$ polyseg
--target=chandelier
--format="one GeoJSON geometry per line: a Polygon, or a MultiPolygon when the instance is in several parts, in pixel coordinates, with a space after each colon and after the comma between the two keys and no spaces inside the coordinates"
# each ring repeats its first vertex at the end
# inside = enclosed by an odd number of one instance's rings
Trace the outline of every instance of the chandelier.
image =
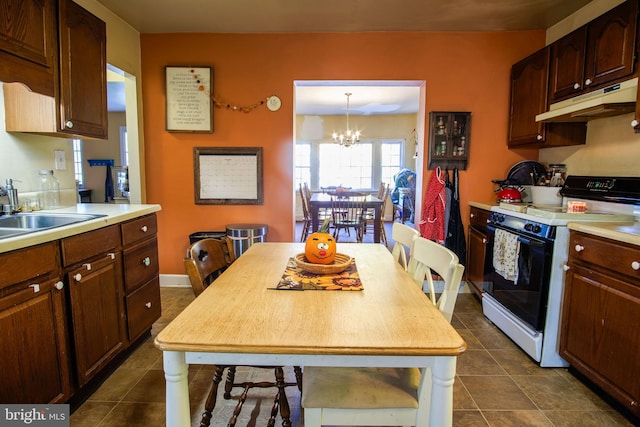
{"type": "Polygon", "coordinates": [[[348,92],[345,94],[347,98],[346,121],[346,131],[334,132],[332,135],[333,141],[343,146],[348,147],[353,145],[360,141],[360,131],[356,130],[352,131],[349,126],[349,99],[352,93],[348,92]]]}

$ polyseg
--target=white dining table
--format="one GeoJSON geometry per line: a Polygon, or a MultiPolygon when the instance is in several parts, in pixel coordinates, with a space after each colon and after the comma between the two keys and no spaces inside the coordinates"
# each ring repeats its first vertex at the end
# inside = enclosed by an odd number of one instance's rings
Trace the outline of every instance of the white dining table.
{"type": "Polygon", "coordinates": [[[430,402],[429,410],[419,413],[416,425],[444,427],[452,425],[453,388],[457,358],[466,348],[465,342],[413,280],[394,260],[386,247],[378,244],[338,243],[337,250],[354,258],[363,287],[361,291],[319,290],[275,290],[290,258],[304,251],[304,243],[278,243],[265,242],[254,244],[242,255],[210,286],[159,333],[155,340],[156,347],[163,351],[166,383],[166,427],[183,427],[190,424],[188,381],[188,364],[372,367],[409,367],[428,368],[422,380],[420,401],[430,402]]]}

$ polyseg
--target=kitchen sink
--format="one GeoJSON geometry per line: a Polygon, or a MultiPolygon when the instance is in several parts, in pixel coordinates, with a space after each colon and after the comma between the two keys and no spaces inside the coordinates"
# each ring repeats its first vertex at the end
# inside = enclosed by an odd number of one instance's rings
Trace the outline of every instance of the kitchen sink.
{"type": "Polygon", "coordinates": [[[64,226],[97,218],[107,216],[96,214],[76,214],[72,213],[68,214],[42,213],[20,213],[12,215],[0,217],[0,238],[13,237],[17,235],[44,230],[52,228],[64,226]]]}

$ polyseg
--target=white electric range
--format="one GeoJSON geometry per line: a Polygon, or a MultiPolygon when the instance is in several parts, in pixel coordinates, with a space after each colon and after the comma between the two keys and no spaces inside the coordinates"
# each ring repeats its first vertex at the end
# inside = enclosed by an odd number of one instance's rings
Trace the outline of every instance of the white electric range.
{"type": "Polygon", "coordinates": [[[560,192],[563,196],[562,206],[536,206],[532,204],[502,204],[491,209],[488,224],[487,256],[494,258],[488,264],[490,269],[482,300],[484,314],[542,367],[560,367],[569,365],[559,354],[560,311],[564,285],[564,269],[568,258],[569,230],[566,225],[570,222],[633,222],[640,217],[640,178],[630,177],[599,177],[569,176],[560,192]],[[568,211],[569,202],[574,202],[585,211],[576,213],[568,211]]]}

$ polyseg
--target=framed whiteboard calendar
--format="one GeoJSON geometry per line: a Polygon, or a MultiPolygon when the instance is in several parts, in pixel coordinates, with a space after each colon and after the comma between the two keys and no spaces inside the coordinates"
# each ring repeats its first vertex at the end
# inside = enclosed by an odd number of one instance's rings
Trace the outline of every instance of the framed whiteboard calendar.
{"type": "Polygon", "coordinates": [[[251,205],[263,205],[263,168],[262,147],[194,147],[195,204],[251,205]]]}

